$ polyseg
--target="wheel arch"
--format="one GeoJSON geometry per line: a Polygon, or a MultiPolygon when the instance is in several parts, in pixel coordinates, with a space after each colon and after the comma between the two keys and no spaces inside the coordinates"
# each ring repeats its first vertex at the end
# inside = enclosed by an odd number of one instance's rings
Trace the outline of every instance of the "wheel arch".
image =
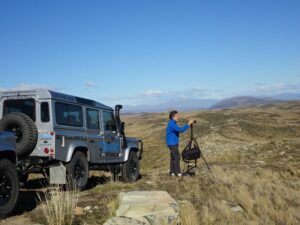
{"type": "Polygon", "coordinates": [[[134,146],[135,147],[128,147],[125,152],[124,161],[125,162],[128,160],[130,152],[135,152],[137,155],[139,153],[139,149],[138,148],[134,146]]]}
{"type": "Polygon", "coordinates": [[[70,162],[72,159],[73,155],[77,152],[81,152],[86,155],[88,163],[90,160],[90,152],[87,146],[76,146],[70,149],[69,154],[68,154],[66,162],[70,162]]]}

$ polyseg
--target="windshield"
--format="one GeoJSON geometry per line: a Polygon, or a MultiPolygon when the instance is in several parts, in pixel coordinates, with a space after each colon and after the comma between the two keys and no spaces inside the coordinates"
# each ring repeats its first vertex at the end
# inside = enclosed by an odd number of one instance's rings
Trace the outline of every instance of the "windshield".
{"type": "Polygon", "coordinates": [[[117,128],[113,113],[111,112],[109,112],[103,111],[103,118],[104,130],[107,131],[117,131],[117,128]]]}

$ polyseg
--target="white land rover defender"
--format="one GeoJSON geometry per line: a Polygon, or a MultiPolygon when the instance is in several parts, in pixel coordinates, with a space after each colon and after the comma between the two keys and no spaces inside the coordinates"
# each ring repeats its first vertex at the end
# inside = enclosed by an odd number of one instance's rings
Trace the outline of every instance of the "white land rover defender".
{"type": "Polygon", "coordinates": [[[70,180],[80,191],[86,187],[90,170],[111,170],[115,176],[119,176],[126,182],[134,182],[140,177],[139,168],[139,161],[142,156],[143,146],[141,141],[136,138],[129,138],[125,136],[124,127],[124,123],[120,119],[120,113],[121,105],[117,105],[114,110],[110,107],[92,100],[82,98],[47,90],[22,90],[18,91],[12,91],[0,92],[0,131],[6,131],[13,132],[16,137],[16,150],[19,161],[18,166],[20,181],[26,182],[29,173],[35,173],[46,172],[50,178],[50,183],[55,184],[65,184],[70,180]]]}

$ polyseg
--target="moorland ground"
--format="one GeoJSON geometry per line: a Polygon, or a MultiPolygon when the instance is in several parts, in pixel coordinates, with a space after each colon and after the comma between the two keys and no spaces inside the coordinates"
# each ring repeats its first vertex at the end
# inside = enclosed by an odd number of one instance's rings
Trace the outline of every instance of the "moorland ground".
{"type": "MultiPolygon", "coordinates": [[[[180,204],[183,224],[275,224],[281,225],[300,224],[300,106],[300,102],[286,102],[282,103],[225,110],[208,110],[180,113],[181,119],[179,123],[184,124],[187,118],[197,119],[198,123],[194,127],[195,135],[210,166],[216,179],[214,184],[203,162],[199,161],[199,167],[197,175],[192,177],[186,177],[183,181],[168,176],[169,168],[169,153],[165,143],[165,130],[167,123],[167,113],[147,113],[126,115],[122,117],[126,124],[126,136],[134,136],[143,140],[145,149],[141,163],[141,171],[142,177],[137,183],[129,184],[111,180],[108,173],[92,172],[88,190],[80,192],[78,205],[95,207],[94,212],[75,217],[74,224],[101,224],[109,217],[113,215],[117,205],[118,192],[134,190],[164,190],[170,193],[180,204]]],[[[18,210],[16,215],[1,221],[0,224],[13,225],[22,224],[46,223],[41,208],[37,202],[37,193],[42,194],[48,189],[41,186],[43,179],[32,175],[29,184],[29,189],[22,190],[18,210]]],[[[180,150],[189,141],[189,131],[181,136],[180,150]]]]}

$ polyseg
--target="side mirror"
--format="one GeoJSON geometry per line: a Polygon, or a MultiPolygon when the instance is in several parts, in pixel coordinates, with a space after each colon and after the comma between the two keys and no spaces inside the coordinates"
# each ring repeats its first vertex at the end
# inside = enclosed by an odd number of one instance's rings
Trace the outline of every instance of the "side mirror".
{"type": "Polygon", "coordinates": [[[124,107],[121,105],[116,105],[115,107],[115,111],[119,111],[124,107]]]}

